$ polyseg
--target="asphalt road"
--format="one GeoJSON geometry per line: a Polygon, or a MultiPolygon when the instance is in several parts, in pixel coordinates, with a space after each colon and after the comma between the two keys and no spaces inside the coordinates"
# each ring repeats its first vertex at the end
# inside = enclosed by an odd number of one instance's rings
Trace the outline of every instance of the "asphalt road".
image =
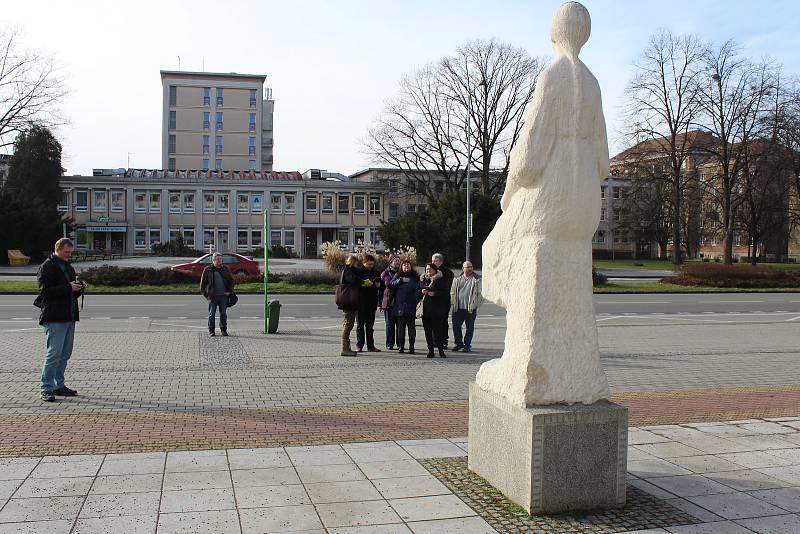
{"type": "MultiPolygon", "coordinates": [[[[741,294],[595,294],[595,310],[598,315],[652,314],[751,313],[800,313],[800,293],[769,293],[741,294]]],[[[205,301],[200,296],[180,295],[90,295],[85,298],[82,317],[89,319],[121,319],[140,318],[163,319],[201,319],[207,314],[205,301]]],[[[340,314],[334,304],[332,295],[275,295],[282,305],[281,318],[316,319],[338,318],[340,314]]],[[[33,295],[2,295],[0,299],[0,321],[15,321],[38,318],[38,310],[32,306],[33,295]]],[[[238,305],[229,311],[229,317],[252,319],[262,317],[263,299],[257,295],[242,295],[238,305]]],[[[488,302],[480,310],[480,317],[503,317],[506,311],[488,302]]]]}

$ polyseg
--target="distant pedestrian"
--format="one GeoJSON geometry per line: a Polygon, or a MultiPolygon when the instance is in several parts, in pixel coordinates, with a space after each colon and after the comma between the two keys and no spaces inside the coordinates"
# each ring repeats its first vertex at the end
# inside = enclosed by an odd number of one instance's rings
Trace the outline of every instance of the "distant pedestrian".
{"type": "Polygon", "coordinates": [[[378,298],[379,291],[382,286],[381,275],[375,268],[375,257],[369,254],[365,254],[362,261],[362,265],[358,270],[358,275],[362,282],[359,295],[359,304],[356,329],[357,335],[357,351],[362,352],[365,346],[369,352],[382,352],[375,346],[374,337],[374,325],[376,312],[379,305],[378,298]]]}
{"type": "Polygon", "coordinates": [[[408,259],[401,263],[400,269],[390,282],[390,287],[393,292],[394,303],[391,309],[391,313],[397,323],[396,336],[399,353],[405,353],[406,332],[408,336],[409,354],[415,354],[415,346],[416,330],[415,326],[417,305],[420,297],[419,288],[419,276],[413,268],[412,264],[408,259]]]}
{"type": "MultiPolygon", "coordinates": [[[[443,276],[445,287],[448,288],[446,299],[448,310],[451,305],[449,288],[450,288],[454,279],[454,274],[452,270],[445,261],[445,257],[440,253],[435,253],[432,257],[432,262],[443,276]]],[[[442,343],[445,350],[448,348],[449,338],[449,332],[448,317],[449,313],[446,313],[442,319],[440,324],[442,343]]]]}
{"type": "Polygon", "coordinates": [[[228,297],[234,292],[234,279],[229,269],[223,263],[221,253],[213,253],[212,258],[212,264],[205,268],[201,276],[200,285],[201,294],[208,300],[208,317],[207,324],[210,336],[215,337],[215,321],[217,309],[219,310],[221,335],[224,337],[228,336],[227,327],[228,329],[227,317],[228,297]]]}
{"type": "Polygon", "coordinates": [[[395,299],[395,293],[393,288],[389,287],[390,283],[400,269],[401,262],[399,258],[394,256],[389,259],[389,265],[381,274],[382,285],[379,289],[380,308],[384,315],[386,335],[386,346],[387,350],[394,350],[396,339],[396,325],[397,321],[392,312],[395,299]]]}
{"type": "Polygon", "coordinates": [[[472,341],[474,333],[474,326],[477,315],[477,310],[483,302],[481,278],[474,271],[472,262],[464,261],[462,267],[462,274],[452,282],[450,294],[454,342],[453,350],[458,351],[471,352],[472,341]],[[466,324],[466,333],[462,339],[462,324],[466,324]]]}
{"type": "Polygon", "coordinates": [[[47,402],[55,402],[55,396],[76,396],[78,391],[65,386],[65,369],[72,354],[76,323],[79,319],[78,297],[84,292],[84,285],[77,281],[76,273],[69,262],[74,249],[73,242],[67,238],[62,238],[56,241],[53,252],[40,266],[37,275],[39,294],[34,304],[41,309],[39,323],[43,328],[46,336],[46,349],[41,376],[41,400],[47,402]]]}
{"type": "Polygon", "coordinates": [[[425,273],[420,282],[422,298],[423,298],[422,321],[428,348],[427,358],[434,358],[434,349],[437,349],[440,357],[445,359],[443,332],[441,328],[443,317],[446,322],[449,309],[449,287],[445,283],[444,275],[439,271],[434,263],[428,263],[425,273]]]}
{"type": "Polygon", "coordinates": [[[341,277],[341,286],[348,289],[347,294],[356,296],[349,303],[339,303],[338,306],[343,312],[342,333],[342,346],[341,355],[349,357],[356,356],[357,353],[351,349],[350,335],[353,329],[356,317],[359,307],[360,289],[363,285],[363,281],[359,278],[358,269],[358,260],[355,255],[351,255],[346,258],[344,268],[341,277]]]}

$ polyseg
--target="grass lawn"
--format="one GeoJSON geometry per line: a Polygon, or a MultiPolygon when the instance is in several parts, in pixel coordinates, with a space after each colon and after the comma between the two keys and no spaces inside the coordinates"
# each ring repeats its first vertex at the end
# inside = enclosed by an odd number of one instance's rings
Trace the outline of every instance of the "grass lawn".
{"type": "MultiPolygon", "coordinates": [[[[163,293],[186,294],[199,294],[198,285],[194,283],[190,284],[154,285],[141,285],[114,287],[108,286],[88,286],[88,294],[139,293],[163,293]]],[[[334,290],[333,285],[323,284],[290,284],[283,282],[269,283],[269,293],[326,293],[333,294],[334,290]]],[[[0,293],[37,293],[37,283],[32,281],[15,281],[0,281],[0,293]]],[[[246,283],[236,286],[236,292],[244,294],[249,293],[261,293],[264,286],[260,283],[246,283]]]]}
{"type": "Polygon", "coordinates": [[[777,293],[786,292],[800,292],[800,287],[796,288],[765,288],[761,289],[743,288],[720,288],[708,286],[685,286],[654,281],[646,282],[616,283],[610,283],[600,286],[594,288],[594,293],[707,293],[711,292],[716,293],[741,293],[764,292],[773,292],[777,293]]]}
{"type": "Polygon", "coordinates": [[[619,260],[593,260],[593,264],[597,269],[602,269],[659,270],[672,270],[674,266],[670,261],[662,260],[633,260],[629,259],[619,260]]]}

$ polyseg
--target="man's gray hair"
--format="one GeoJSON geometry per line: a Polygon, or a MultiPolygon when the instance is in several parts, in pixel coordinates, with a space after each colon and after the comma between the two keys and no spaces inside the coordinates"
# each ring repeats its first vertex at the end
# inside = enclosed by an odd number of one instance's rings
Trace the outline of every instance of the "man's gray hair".
{"type": "Polygon", "coordinates": [[[432,256],[433,259],[437,259],[443,261],[444,261],[444,257],[443,254],[439,253],[434,253],[432,256]]]}
{"type": "Polygon", "coordinates": [[[217,257],[222,257],[222,254],[218,252],[214,252],[212,255],[212,259],[216,258],[217,257]]]}
{"type": "Polygon", "coordinates": [[[70,247],[74,248],[74,244],[72,240],[68,238],[64,237],[62,237],[55,242],[55,250],[61,250],[65,247],[70,247]]]}

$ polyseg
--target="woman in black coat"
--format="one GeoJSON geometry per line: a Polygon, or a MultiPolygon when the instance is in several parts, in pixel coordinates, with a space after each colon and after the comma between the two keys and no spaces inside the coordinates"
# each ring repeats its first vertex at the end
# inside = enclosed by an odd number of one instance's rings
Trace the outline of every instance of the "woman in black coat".
{"type": "Polygon", "coordinates": [[[425,274],[420,281],[421,292],[423,300],[423,306],[422,321],[428,348],[427,358],[434,358],[434,348],[438,349],[440,358],[446,358],[443,348],[444,343],[440,326],[449,311],[449,288],[447,288],[442,274],[432,262],[426,266],[425,274]]]}
{"type": "MultiPolygon", "coordinates": [[[[343,312],[342,335],[342,346],[341,355],[351,357],[357,354],[351,347],[350,336],[354,327],[356,315],[359,307],[358,299],[351,305],[338,305],[343,312]]],[[[345,267],[342,273],[341,282],[342,285],[351,286],[354,288],[353,292],[358,295],[362,286],[366,286],[367,281],[360,278],[358,272],[358,260],[355,255],[351,255],[346,258],[345,267]]]]}
{"type": "Polygon", "coordinates": [[[415,354],[414,348],[416,332],[415,328],[416,308],[419,301],[419,276],[414,270],[411,262],[407,260],[401,263],[400,269],[390,281],[389,286],[393,292],[394,302],[390,312],[397,323],[397,328],[395,332],[400,353],[404,353],[406,333],[408,333],[409,349],[409,354],[415,354]]]}

